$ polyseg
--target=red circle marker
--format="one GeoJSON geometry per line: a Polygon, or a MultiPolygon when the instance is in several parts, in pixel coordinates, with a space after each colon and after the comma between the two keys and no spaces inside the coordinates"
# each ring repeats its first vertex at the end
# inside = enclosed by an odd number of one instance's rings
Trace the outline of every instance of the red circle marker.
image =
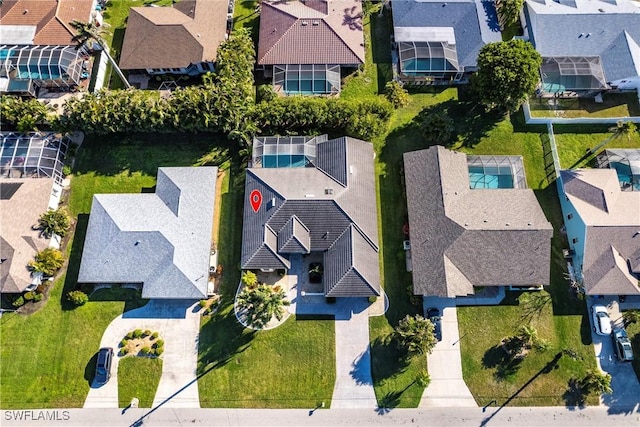
{"type": "Polygon", "coordinates": [[[250,201],[252,208],[255,213],[257,213],[262,203],[262,195],[260,191],[256,189],[251,192],[250,197],[250,201]]]}

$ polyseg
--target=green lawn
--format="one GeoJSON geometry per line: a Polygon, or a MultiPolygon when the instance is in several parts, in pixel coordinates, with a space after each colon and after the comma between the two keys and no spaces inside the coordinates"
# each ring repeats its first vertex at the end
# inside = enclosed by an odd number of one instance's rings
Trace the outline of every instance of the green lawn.
{"type": "Polygon", "coordinates": [[[335,380],[335,357],[334,326],[332,321],[316,320],[298,320],[293,316],[282,325],[275,329],[256,333],[242,328],[234,317],[232,305],[228,305],[224,310],[203,321],[200,337],[198,373],[201,377],[198,382],[201,407],[256,408],[312,408],[323,401],[330,406],[335,380]]]}
{"type": "Polygon", "coordinates": [[[257,46],[259,27],[259,13],[256,12],[256,7],[258,4],[258,0],[237,0],[234,6],[233,29],[248,28],[257,46]]]}
{"type": "Polygon", "coordinates": [[[534,117],[561,117],[565,118],[588,117],[595,118],[640,116],[640,110],[637,97],[635,93],[622,93],[620,94],[605,94],[602,103],[596,103],[593,98],[558,99],[550,98],[534,98],[530,100],[531,115],[534,117]]]}
{"type": "MultiPolygon", "coordinates": [[[[587,149],[596,147],[602,142],[612,137],[612,134],[607,132],[608,126],[581,126],[555,125],[554,128],[555,137],[562,168],[593,167],[595,156],[591,155],[585,157],[587,149]]],[[[633,135],[623,135],[612,139],[604,146],[600,148],[599,153],[608,148],[640,148],[640,133],[637,132],[633,135]]]]}
{"type": "Polygon", "coordinates": [[[118,372],[118,397],[119,407],[123,408],[129,405],[133,397],[139,398],[139,407],[144,408],[151,408],[162,373],[162,359],[156,358],[134,357],[124,357],[119,361],[118,372]]]}

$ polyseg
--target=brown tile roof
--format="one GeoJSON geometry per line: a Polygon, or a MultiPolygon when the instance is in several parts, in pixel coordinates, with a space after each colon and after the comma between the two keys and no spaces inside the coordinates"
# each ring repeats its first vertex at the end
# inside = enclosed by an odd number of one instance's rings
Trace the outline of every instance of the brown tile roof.
{"type": "Polygon", "coordinates": [[[35,37],[31,44],[40,45],[63,45],[76,44],[73,40],[75,32],[68,24],[73,20],[90,21],[92,1],[82,0],[5,0],[0,7],[0,25],[25,26],[36,26],[35,37]]]}
{"type": "Polygon", "coordinates": [[[226,37],[227,1],[183,0],[170,7],[135,7],[130,10],[119,64],[122,69],[171,68],[180,68],[205,61],[215,61],[217,47],[226,37]]]}
{"type": "Polygon", "coordinates": [[[362,23],[362,9],[361,2],[357,0],[314,0],[300,1],[264,0],[262,3],[257,64],[267,65],[286,64],[360,64],[364,62],[364,43],[362,23]]]}

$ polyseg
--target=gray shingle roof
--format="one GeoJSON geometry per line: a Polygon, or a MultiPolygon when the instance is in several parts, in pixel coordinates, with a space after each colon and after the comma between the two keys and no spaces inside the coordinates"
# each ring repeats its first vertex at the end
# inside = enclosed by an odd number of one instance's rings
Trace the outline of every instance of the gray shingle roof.
{"type": "Polygon", "coordinates": [[[534,1],[527,0],[525,10],[526,22],[529,29],[530,38],[536,49],[543,57],[567,57],[600,56],[607,82],[640,75],[640,63],[638,63],[640,38],[640,9],[631,2],[624,0],[616,2],[593,0],[588,1],[576,0],[574,5],[562,4],[549,0],[534,1]]]}
{"type": "Polygon", "coordinates": [[[263,0],[261,4],[260,27],[257,63],[263,65],[304,64],[320,64],[353,65],[363,63],[365,58],[362,22],[362,6],[360,1],[352,0],[309,0],[305,2],[273,0],[263,0]]]}
{"type": "Polygon", "coordinates": [[[245,186],[245,200],[241,264],[244,269],[275,268],[288,268],[287,254],[307,249],[312,252],[327,252],[348,228],[353,228],[355,237],[342,237],[352,242],[338,251],[334,248],[333,253],[339,253],[341,262],[327,262],[324,267],[326,284],[337,293],[361,295],[363,287],[370,290],[367,295],[378,295],[380,290],[377,214],[373,157],[373,149],[370,143],[349,138],[337,139],[317,142],[317,164],[323,165],[324,170],[315,167],[285,168],[248,168],[245,186]],[[280,243],[270,246],[269,256],[265,255],[263,230],[267,225],[277,234],[280,243]],[[255,213],[249,199],[253,189],[261,192],[263,202],[255,213]],[[343,263],[347,259],[352,272],[358,272],[359,279],[346,280],[347,269],[343,263]],[[336,175],[344,182],[344,187],[328,173],[336,175]],[[288,247],[295,235],[295,239],[294,252],[288,247]]]}
{"type": "Polygon", "coordinates": [[[640,274],[640,242],[640,192],[628,191],[621,191],[615,169],[579,169],[561,171],[561,178],[565,194],[586,226],[586,239],[582,264],[582,274],[586,294],[595,295],[609,294],[614,295],[625,295],[640,294],[637,277],[632,276],[631,271],[640,274]]]}
{"type": "Polygon", "coordinates": [[[548,284],[549,280],[552,227],[545,217],[532,191],[527,189],[504,189],[488,190],[470,189],[466,155],[437,147],[403,154],[410,230],[414,288],[416,294],[450,297],[473,293],[473,286],[523,285],[548,284]]]}
{"type": "Polygon", "coordinates": [[[459,66],[472,67],[477,66],[477,56],[482,46],[490,42],[501,41],[501,35],[493,2],[472,1],[432,1],[403,0],[392,2],[394,28],[403,27],[452,27],[454,31],[459,66]]]}
{"type": "Polygon", "coordinates": [[[78,281],[82,283],[142,283],[144,298],[201,298],[207,295],[207,288],[217,168],[213,167],[186,168],[158,168],[156,194],[98,194],[94,196],[82,257],[78,281]]]}

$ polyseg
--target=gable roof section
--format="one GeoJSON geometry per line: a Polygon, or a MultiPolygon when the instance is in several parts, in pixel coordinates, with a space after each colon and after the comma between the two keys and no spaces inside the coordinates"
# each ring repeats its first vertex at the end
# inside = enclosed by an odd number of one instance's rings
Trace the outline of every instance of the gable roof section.
{"type": "Polygon", "coordinates": [[[593,295],[612,294],[627,295],[640,294],[637,278],[630,273],[640,274],[640,204],[640,192],[630,191],[621,191],[615,169],[579,169],[561,171],[560,175],[565,194],[587,227],[582,269],[583,282],[587,294],[593,295]],[[601,198],[585,196],[585,187],[593,194],[600,194],[601,198]],[[602,209],[601,199],[605,200],[606,209],[602,209]]]}
{"type": "Polygon", "coordinates": [[[425,41],[449,41],[452,31],[455,36],[455,45],[459,66],[472,67],[477,66],[477,56],[482,46],[487,43],[501,41],[501,35],[493,2],[486,2],[469,0],[461,1],[430,1],[408,0],[392,2],[394,34],[403,34],[412,40],[401,40],[396,38],[396,41],[418,41],[418,34],[414,37],[409,35],[421,33],[420,28],[430,28],[429,34],[423,34],[425,41]],[[427,40],[433,38],[438,31],[442,40],[427,40]]]}
{"type": "Polygon", "coordinates": [[[88,283],[143,283],[143,298],[201,298],[207,295],[209,260],[217,168],[213,167],[159,168],[155,194],[99,194],[94,196],[82,257],[78,281],[88,283]]]}
{"type": "Polygon", "coordinates": [[[215,60],[218,46],[226,37],[227,3],[222,1],[211,2],[206,0],[183,0],[170,7],[134,7],[130,9],[119,65],[124,69],[175,68],[184,68],[202,62],[215,60]]]}
{"type": "Polygon", "coordinates": [[[271,246],[279,251],[279,257],[285,258],[289,253],[326,252],[325,272],[334,272],[325,275],[326,290],[344,295],[352,291],[354,296],[366,291],[368,295],[378,295],[380,287],[379,271],[377,213],[373,161],[373,150],[370,143],[349,138],[340,138],[317,143],[317,162],[330,171],[345,171],[345,188],[323,170],[315,167],[283,168],[248,168],[246,177],[241,268],[286,268],[266,259],[257,260],[264,252],[261,230],[266,227],[279,231],[278,246],[271,246]],[[250,195],[255,189],[262,194],[262,203],[255,213],[250,203],[250,195]],[[331,165],[331,161],[345,164],[339,167],[331,165]],[[339,239],[346,239],[342,246],[336,244],[339,239]],[[345,231],[351,228],[351,234],[345,238],[345,231]],[[335,260],[339,265],[334,266],[328,265],[335,260]],[[342,262],[347,262],[349,267],[344,267],[342,262]]]}
{"type": "Polygon", "coordinates": [[[82,0],[5,0],[0,7],[0,31],[2,31],[2,43],[7,44],[61,45],[72,45],[76,43],[72,40],[75,32],[70,25],[70,21],[77,20],[88,23],[91,18],[92,1],[82,0]],[[24,40],[24,32],[18,41],[10,38],[18,34],[12,31],[6,31],[8,27],[32,27],[32,40],[24,40]]]}
{"type": "Polygon", "coordinates": [[[601,58],[604,72],[608,82],[640,75],[640,66],[637,47],[640,42],[640,8],[632,2],[627,0],[608,1],[592,0],[576,0],[571,4],[564,4],[550,0],[526,0],[525,15],[531,41],[538,52],[544,57],[588,57],[597,56],[601,58]]]}
{"type": "Polygon", "coordinates": [[[412,252],[414,293],[447,297],[462,296],[473,292],[473,286],[483,286],[547,284],[549,279],[551,239],[553,230],[543,213],[532,191],[527,189],[506,189],[488,190],[470,189],[466,154],[451,151],[439,146],[404,154],[404,166],[412,252]]]}
{"type": "Polygon", "coordinates": [[[364,63],[364,41],[362,23],[362,6],[359,0],[308,0],[304,2],[299,1],[263,0],[261,4],[261,11],[257,63],[261,65],[310,64],[320,64],[351,65],[364,63]]]}

